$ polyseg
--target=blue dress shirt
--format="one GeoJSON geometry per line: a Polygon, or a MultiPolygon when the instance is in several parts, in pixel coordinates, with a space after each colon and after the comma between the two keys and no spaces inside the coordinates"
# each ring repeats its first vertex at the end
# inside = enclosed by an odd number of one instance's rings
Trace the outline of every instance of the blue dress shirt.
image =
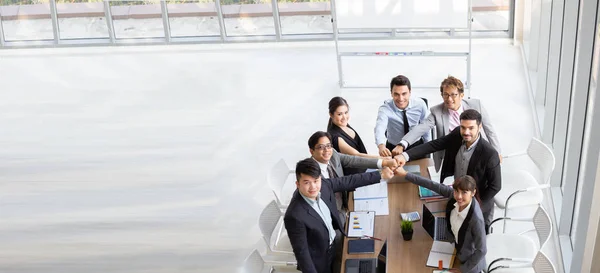
{"type": "MultiPolygon", "coordinates": [[[[387,143],[385,133],[387,129],[387,141],[394,145],[399,144],[406,132],[404,132],[403,111],[406,111],[409,124],[409,129],[425,121],[426,117],[429,115],[429,111],[424,101],[420,98],[416,98],[410,97],[408,105],[404,110],[399,109],[394,103],[393,99],[386,100],[383,105],[379,108],[375,129],[375,138],[377,146],[378,145],[387,143]]],[[[431,140],[431,134],[429,130],[423,137],[426,143],[431,140]]]]}

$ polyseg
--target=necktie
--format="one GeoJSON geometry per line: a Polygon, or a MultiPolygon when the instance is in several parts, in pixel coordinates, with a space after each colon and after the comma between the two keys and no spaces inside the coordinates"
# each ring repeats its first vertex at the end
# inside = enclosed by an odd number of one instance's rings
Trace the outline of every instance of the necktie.
{"type": "Polygon", "coordinates": [[[409,131],[409,124],[406,112],[406,110],[402,111],[403,116],[403,120],[404,134],[406,135],[409,131]]]}
{"type": "Polygon", "coordinates": [[[458,111],[451,111],[449,126],[449,129],[450,133],[452,131],[460,124],[458,111]]]}
{"type": "MultiPolygon", "coordinates": [[[[346,209],[348,205],[348,193],[346,192],[335,192],[337,209],[340,210],[343,208],[346,209]]],[[[333,168],[331,164],[327,164],[327,169],[329,176],[329,178],[336,178],[338,177],[333,168]]]]}

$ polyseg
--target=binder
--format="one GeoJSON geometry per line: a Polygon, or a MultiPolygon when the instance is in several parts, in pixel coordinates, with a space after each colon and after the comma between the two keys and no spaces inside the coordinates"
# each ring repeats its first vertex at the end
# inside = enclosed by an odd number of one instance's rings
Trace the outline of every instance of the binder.
{"type": "Polygon", "coordinates": [[[370,253],[374,253],[374,240],[372,239],[356,239],[354,240],[349,240],[348,243],[348,254],[355,254],[370,253]]]}
{"type": "Polygon", "coordinates": [[[438,267],[440,259],[443,263],[443,267],[448,269],[453,267],[456,250],[453,243],[438,241],[434,241],[430,252],[427,261],[427,266],[432,267],[438,267]]]}

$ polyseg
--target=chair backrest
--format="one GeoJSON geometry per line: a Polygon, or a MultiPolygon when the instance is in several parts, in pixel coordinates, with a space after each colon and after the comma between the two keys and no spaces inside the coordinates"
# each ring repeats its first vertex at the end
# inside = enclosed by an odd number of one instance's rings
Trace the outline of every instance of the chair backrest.
{"type": "Polygon", "coordinates": [[[540,246],[540,250],[548,240],[551,234],[552,230],[552,225],[551,220],[547,212],[540,206],[539,206],[533,217],[533,223],[539,240],[540,246]]]}
{"type": "Polygon", "coordinates": [[[534,259],[533,264],[533,268],[535,272],[536,273],[556,273],[556,269],[552,263],[545,254],[540,251],[539,251],[535,258],[534,259]]]}
{"type": "Polygon", "coordinates": [[[528,147],[527,152],[529,156],[541,172],[543,181],[541,181],[541,184],[547,184],[554,169],[555,165],[555,158],[553,153],[551,149],[545,144],[541,141],[535,138],[532,138],[528,147]]]}
{"type": "Polygon", "coordinates": [[[263,210],[259,218],[259,226],[262,236],[270,250],[273,248],[273,244],[271,243],[271,239],[274,231],[277,225],[281,218],[282,214],[280,209],[275,201],[271,201],[263,210]]]}
{"type": "Polygon", "coordinates": [[[243,266],[242,273],[262,273],[264,269],[265,263],[262,257],[256,248],[246,259],[243,266]]]}
{"type": "Polygon", "coordinates": [[[270,186],[272,189],[280,191],[283,187],[288,177],[290,170],[288,166],[283,159],[280,159],[271,169],[269,172],[268,178],[268,182],[270,186]]]}

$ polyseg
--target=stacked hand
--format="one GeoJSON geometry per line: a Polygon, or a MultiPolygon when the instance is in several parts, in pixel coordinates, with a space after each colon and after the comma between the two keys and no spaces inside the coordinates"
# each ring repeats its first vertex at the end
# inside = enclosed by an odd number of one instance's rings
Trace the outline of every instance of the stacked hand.
{"type": "Polygon", "coordinates": [[[381,176],[383,179],[387,181],[387,180],[391,179],[394,175],[393,171],[388,167],[384,167],[381,171],[381,176]]]}
{"type": "Polygon", "coordinates": [[[380,144],[379,146],[378,144],[379,154],[380,156],[385,157],[391,157],[392,155],[392,154],[389,149],[386,148],[384,144],[380,144]]]}
{"type": "Polygon", "coordinates": [[[398,166],[402,167],[406,164],[406,160],[402,154],[394,156],[394,160],[397,162],[398,166]]]}
{"type": "Polygon", "coordinates": [[[388,167],[393,170],[397,168],[398,166],[398,164],[396,160],[391,158],[386,158],[382,160],[382,167],[388,167]]]}
{"type": "Polygon", "coordinates": [[[401,155],[404,151],[404,149],[402,145],[397,145],[392,151],[392,155],[395,156],[401,155]]]}

